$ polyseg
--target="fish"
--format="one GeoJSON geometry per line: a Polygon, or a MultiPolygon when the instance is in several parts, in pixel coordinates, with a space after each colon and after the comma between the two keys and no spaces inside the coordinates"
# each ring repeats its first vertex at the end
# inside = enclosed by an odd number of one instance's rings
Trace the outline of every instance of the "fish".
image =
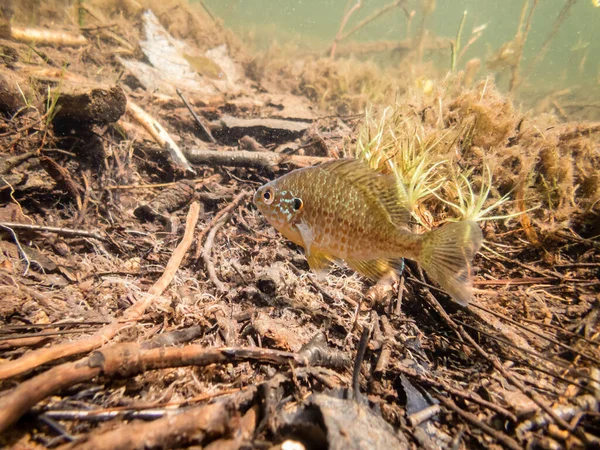
{"type": "Polygon", "coordinates": [[[405,190],[393,175],[385,174],[371,168],[363,160],[347,158],[329,161],[319,165],[294,170],[262,186],[256,191],[253,199],[256,206],[270,224],[286,238],[303,247],[310,269],[321,275],[332,263],[345,264],[371,280],[392,279],[402,265],[404,257],[413,260],[420,264],[427,274],[445,290],[456,303],[466,307],[472,296],[472,260],[482,244],[483,235],[476,222],[468,220],[448,223],[432,231],[420,234],[412,232],[408,226],[411,217],[405,190]]]}
{"type": "Polygon", "coordinates": [[[215,62],[211,59],[205,56],[201,55],[191,55],[187,53],[183,53],[182,55],[185,60],[190,64],[191,68],[199,74],[213,80],[227,79],[226,75],[220,66],[215,62]]]}

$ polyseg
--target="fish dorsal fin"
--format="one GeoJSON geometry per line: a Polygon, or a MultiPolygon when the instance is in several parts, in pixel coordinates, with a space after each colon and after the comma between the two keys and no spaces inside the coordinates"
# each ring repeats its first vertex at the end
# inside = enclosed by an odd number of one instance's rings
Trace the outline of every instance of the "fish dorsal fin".
{"type": "Polygon", "coordinates": [[[382,173],[369,167],[365,162],[355,159],[340,159],[324,163],[317,167],[322,169],[338,176],[351,184],[360,190],[369,198],[379,202],[388,214],[391,222],[398,226],[406,225],[410,219],[410,213],[407,207],[408,204],[407,197],[404,187],[399,183],[393,175],[382,174],[382,173]]]}

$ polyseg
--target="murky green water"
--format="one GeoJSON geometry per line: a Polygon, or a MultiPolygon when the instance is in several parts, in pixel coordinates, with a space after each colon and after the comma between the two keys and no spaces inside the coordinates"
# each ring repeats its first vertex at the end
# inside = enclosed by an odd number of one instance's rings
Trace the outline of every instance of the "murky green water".
{"type": "MultiPolygon", "coordinates": [[[[543,84],[550,90],[586,86],[597,88],[600,83],[600,8],[594,6],[592,0],[540,0],[533,11],[530,30],[526,38],[520,70],[525,77],[523,88],[536,88],[543,84]],[[569,11],[557,32],[552,38],[545,54],[538,63],[532,64],[549,36],[561,11],[569,11]]],[[[345,10],[355,4],[354,0],[238,0],[204,0],[205,5],[228,26],[244,34],[257,48],[266,48],[274,42],[294,42],[303,47],[326,52],[335,37],[345,10]]],[[[425,23],[425,29],[436,36],[455,40],[464,11],[467,11],[461,41],[463,50],[474,36],[472,31],[478,27],[485,27],[478,39],[469,45],[456,63],[459,70],[470,58],[477,57],[482,59],[484,70],[489,70],[487,64],[505,43],[515,38],[523,6],[523,0],[436,0],[435,8],[425,23]]],[[[353,35],[349,40],[367,41],[402,40],[416,37],[422,18],[421,1],[407,0],[404,8],[394,8],[353,35]],[[414,12],[414,16],[409,24],[406,15],[414,12]]],[[[390,0],[362,1],[362,6],[349,19],[345,30],[350,29],[377,10],[390,3],[390,0]]],[[[449,49],[425,57],[434,58],[437,66],[442,69],[444,65],[450,66],[450,53],[449,49]]],[[[525,2],[531,8],[535,0],[530,0],[525,2]]]]}

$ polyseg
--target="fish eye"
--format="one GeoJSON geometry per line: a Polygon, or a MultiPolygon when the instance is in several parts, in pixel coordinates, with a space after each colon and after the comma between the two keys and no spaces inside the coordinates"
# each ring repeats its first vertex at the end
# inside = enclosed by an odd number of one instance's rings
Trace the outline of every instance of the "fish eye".
{"type": "Polygon", "coordinates": [[[292,201],[292,206],[295,211],[299,211],[303,207],[303,203],[302,199],[298,198],[294,198],[292,201]]]}
{"type": "Polygon", "coordinates": [[[274,199],[274,193],[272,188],[268,187],[263,191],[262,197],[264,202],[264,203],[268,205],[272,203],[274,199]]]}

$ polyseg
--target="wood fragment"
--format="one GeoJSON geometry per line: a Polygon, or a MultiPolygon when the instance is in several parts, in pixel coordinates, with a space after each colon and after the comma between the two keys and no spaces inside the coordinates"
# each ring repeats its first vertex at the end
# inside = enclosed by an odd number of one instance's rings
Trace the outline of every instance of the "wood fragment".
{"type": "Polygon", "coordinates": [[[50,96],[57,96],[56,111],[54,121],[66,126],[85,123],[96,124],[107,124],[116,122],[125,113],[127,105],[127,98],[121,86],[88,86],[70,83],[70,84],[62,83],[51,92],[50,96]]]}
{"type": "Polygon", "coordinates": [[[331,160],[332,158],[297,155],[288,155],[269,152],[237,151],[216,151],[200,149],[191,149],[184,151],[185,155],[191,163],[199,165],[207,165],[215,167],[227,166],[234,167],[271,168],[277,166],[284,165],[301,168],[317,164],[331,160]]]}
{"type": "Polygon", "coordinates": [[[85,237],[105,241],[108,239],[98,232],[72,229],[59,227],[54,227],[38,225],[9,222],[0,222],[0,226],[7,227],[16,230],[23,230],[47,233],[53,233],[65,236],[76,237],[85,237]]]}
{"type": "Polygon", "coordinates": [[[161,148],[168,151],[176,164],[183,170],[196,174],[195,170],[190,165],[182,151],[162,125],[139,106],[129,99],[127,103],[127,112],[140,124],[146,129],[161,148]]]}
{"type": "Polygon", "coordinates": [[[512,450],[522,450],[522,446],[518,444],[515,440],[484,423],[476,416],[458,407],[452,400],[440,395],[435,397],[437,397],[443,405],[450,409],[469,422],[508,448],[512,450]]]}
{"type": "Polygon", "coordinates": [[[215,348],[207,348],[203,345],[189,345],[182,347],[165,347],[146,349],[139,343],[124,343],[110,345],[82,359],[57,366],[20,384],[11,392],[3,397],[3,401],[0,405],[0,433],[2,433],[38,402],[43,399],[75,384],[90,380],[101,374],[110,377],[132,376],[150,370],[173,367],[180,367],[192,365],[203,366],[220,363],[247,362],[258,362],[267,364],[284,365],[294,364],[302,367],[310,363],[304,355],[282,351],[262,348],[227,347],[215,348]]]}
{"type": "Polygon", "coordinates": [[[221,119],[211,124],[211,132],[216,139],[227,144],[235,144],[245,136],[250,136],[256,139],[263,145],[274,143],[280,143],[289,142],[299,138],[309,129],[311,124],[306,122],[267,118],[255,118],[247,119],[224,115],[221,119]]]}
{"type": "Polygon", "coordinates": [[[63,31],[56,31],[44,29],[19,27],[17,26],[11,26],[10,38],[16,41],[42,45],[63,46],[72,46],[74,47],[87,45],[89,42],[84,36],[63,31]]]}
{"type": "Polygon", "coordinates": [[[177,414],[169,415],[151,422],[135,422],[123,425],[107,432],[88,435],[82,440],[59,447],[62,450],[123,450],[149,448],[174,448],[190,442],[201,442],[208,436],[220,436],[228,434],[237,427],[240,419],[230,412],[226,404],[222,403],[215,403],[209,405],[193,408],[177,414]]]}
{"type": "Polygon", "coordinates": [[[438,404],[434,404],[415,413],[407,417],[408,421],[412,427],[416,427],[422,423],[429,420],[440,412],[441,408],[438,404]]]}

